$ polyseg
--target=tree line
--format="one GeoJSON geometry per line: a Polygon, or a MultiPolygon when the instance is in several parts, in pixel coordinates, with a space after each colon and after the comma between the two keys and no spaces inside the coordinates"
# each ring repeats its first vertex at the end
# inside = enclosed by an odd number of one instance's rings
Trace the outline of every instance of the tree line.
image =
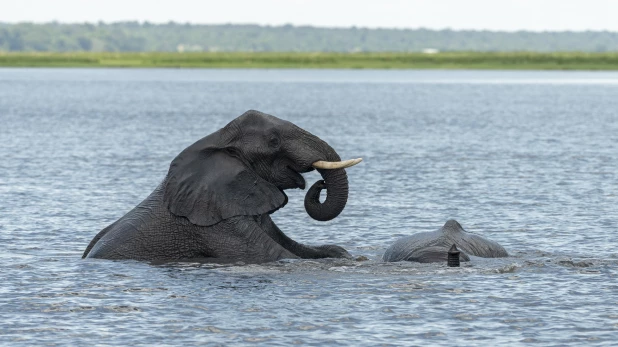
{"type": "Polygon", "coordinates": [[[0,22],[0,51],[37,52],[196,52],[347,52],[418,52],[453,51],[510,52],[515,51],[548,52],[573,51],[588,52],[618,52],[618,32],[597,31],[577,32],[531,32],[527,31],[509,32],[462,30],[397,29],[331,28],[286,25],[280,26],[238,25],[227,24],[219,25],[201,25],[176,23],[154,24],[146,22],[129,22],[68,24],[54,22],[45,24],[27,23],[10,24],[0,22]]]}

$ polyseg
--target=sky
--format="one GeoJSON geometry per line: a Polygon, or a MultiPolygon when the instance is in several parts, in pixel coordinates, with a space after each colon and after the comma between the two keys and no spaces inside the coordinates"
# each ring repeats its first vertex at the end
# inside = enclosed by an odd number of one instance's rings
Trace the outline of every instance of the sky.
{"type": "Polygon", "coordinates": [[[461,30],[466,29],[508,31],[524,30],[537,31],[572,31],[599,30],[618,31],[618,0],[396,0],[196,0],[0,0],[0,22],[79,22],[146,21],[157,23],[172,21],[184,23],[207,24],[219,24],[306,25],[325,27],[411,28],[447,29],[461,30]]]}

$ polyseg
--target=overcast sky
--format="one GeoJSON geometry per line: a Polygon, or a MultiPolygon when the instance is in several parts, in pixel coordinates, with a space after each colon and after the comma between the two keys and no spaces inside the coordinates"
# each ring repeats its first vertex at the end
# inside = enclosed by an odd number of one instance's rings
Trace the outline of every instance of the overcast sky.
{"type": "Polygon", "coordinates": [[[399,0],[215,0],[0,0],[0,22],[47,22],[55,20],[61,22],[84,22],[137,20],[160,23],[170,21],[211,24],[234,23],[249,23],[267,25],[279,25],[286,24],[328,27],[413,28],[454,29],[525,30],[541,31],[546,30],[603,30],[618,31],[618,0],[399,0]]]}

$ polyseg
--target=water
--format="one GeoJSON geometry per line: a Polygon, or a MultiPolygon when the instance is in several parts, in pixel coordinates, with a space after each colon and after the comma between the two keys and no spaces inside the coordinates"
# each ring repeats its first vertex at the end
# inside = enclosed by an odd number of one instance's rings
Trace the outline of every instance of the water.
{"type": "MultiPolygon", "coordinates": [[[[48,345],[243,345],[424,345],[614,345],[618,335],[618,206],[618,73],[550,72],[256,70],[0,69],[0,344],[15,346],[48,345]],[[219,128],[248,109],[257,109],[291,121],[329,142],[343,158],[362,157],[366,160],[350,170],[350,202],[340,217],[330,222],[312,221],[303,210],[303,191],[289,191],[290,203],[272,216],[281,229],[297,241],[313,244],[336,243],[369,261],[330,260],[281,262],[252,266],[181,264],[158,265],[129,261],[81,260],[81,253],[94,235],[144,199],[165,176],[170,161],[186,146],[219,128]],[[456,270],[442,264],[380,263],[380,256],[397,238],[417,232],[435,230],[452,217],[469,230],[501,243],[513,256],[503,259],[476,259],[456,270]]],[[[318,179],[317,173],[308,173],[308,183],[318,179]]]]}

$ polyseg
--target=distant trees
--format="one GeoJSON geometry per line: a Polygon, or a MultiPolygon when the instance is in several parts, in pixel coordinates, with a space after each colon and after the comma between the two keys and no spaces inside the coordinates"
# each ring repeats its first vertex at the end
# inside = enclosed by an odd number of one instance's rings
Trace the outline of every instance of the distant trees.
{"type": "Polygon", "coordinates": [[[0,51],[107,51],[111,52],[144,51],[267,51],[308,52],[312,51],[333,52],[373,52],[380,51],[403,52],[421,52],[428,49],[443,51],[535,51],[539,52],[566,51],[601,52],[618,51],[618,32],[507,32],[410,29],[323,28],[286,25],[280,26],[236,25],[197,25],[176,23],[154,24],[147,22],[126,21],[128,22],[103,23],[63,24],[55,22],[40,24],[25,23],[13,24],[0,23],[0,51]]]}
{"type": "Polygon", "coordinates": [[[82,51],[91,51],[92,47],[92,40],[89,38],[81,36],[77,38],[78,43],[82,51]]]}

